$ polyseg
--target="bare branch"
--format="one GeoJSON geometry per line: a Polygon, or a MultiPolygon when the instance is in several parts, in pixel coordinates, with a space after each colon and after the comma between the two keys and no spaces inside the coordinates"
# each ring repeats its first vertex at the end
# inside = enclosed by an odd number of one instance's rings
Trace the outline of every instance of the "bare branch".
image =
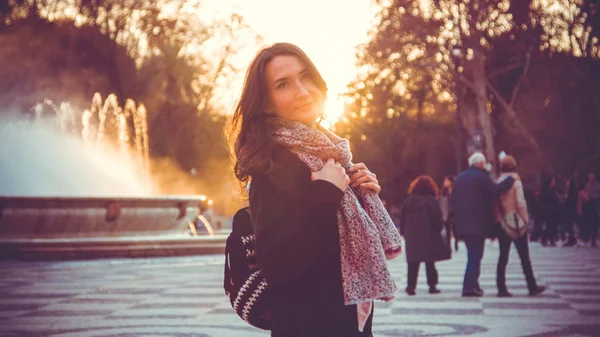
{"type": "MultiPolygon", "coordinates": [[[[525,57],[525,64],[522,73],[513,89],[513,90],[509,104],[511,110],[513,106],[515,101],[521,84],[526,77],[530,65],[531,53],[531,48],[526,52],[525,57]]],[[[489,85],[489,80],[488,83],[489,85]]]]}
{"type": "Polygon", "coordinates": [[[462,83],[466,85],[474,92],[476,92],[475,89],[475,84],[471,81],[462,75],[459,74],[458,77],[462,83]]]}
{"type": "Polygon", "coordinates": [[[488,75],[488,79],[491,79],[496,76],[501,75],[508,72],[512,70],[520,67],[524,65],[523,63],[516,63],[499,69],[493,72],[492,72],[488,75]]]}
{"type": "Polygon", "coordinates": [[[510,118],[517,118],[516,113],[515,111],[507,101],[503,99],[500,93],[488,82],[487,85],[488,88],[492,93],[495,97],[506,110],[509,115],[510,118]]]}
{"type": "MultiPolygon", "coordinates": [[[[515,125],[519,131],[527,140],[532,148],[536,151],[540,158],[544,161],[546,166],[554,173],[554,169],[551,163],[542,151],[537,141],[534,137],[520,120],[517,115],[515,111],[509,103],[504,100],[500,94],[488,81],[487,84],[488,89],[489,89],[498,101],[506,110],[510,118],[515,124],[515,125]]],[[[470,81],[466,78],[461,75],[459,77],[461,81],[475,93],[477,94],[474,83],[470,81]]]]}
{"type": "Polygon", "coordinates": [[[547,167],[554,173],[554,169],[551,163],[545,155],[541,149],[537,141],[533,135],[529,131],[521,121],[518,117],[515,111],[511,105],[503,99],[499,92],[488,82],[487,85],[488,89],[492,92],[495,97],[506,110],[511,120],[533,148],[544,162],[547,167]]]}

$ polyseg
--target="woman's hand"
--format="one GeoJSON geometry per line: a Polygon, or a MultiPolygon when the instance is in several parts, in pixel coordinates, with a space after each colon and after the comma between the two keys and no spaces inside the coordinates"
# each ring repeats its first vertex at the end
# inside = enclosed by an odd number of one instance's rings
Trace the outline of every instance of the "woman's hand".
{"type": "Polygon", "coordinates": [[[358,163],[352,165],[348,171],[350,175],[350,185],[353,187],[361,186],[360,187],[369,189],[373,190],[377,194],[379,194],[381,190],[381,186],[379,184],[375,174],[369,171],[364,163],[358,163]]]}
{"type": "Polygon", "coordinates": [[[329,182],[333,184],[340,189],[345,192],[348,186],[350,179],[346,173],[344,168],[339,163],[335,162],[333,158],[329,158],[321,170],[311,173],[311,178],[313,181],[318,180],[324,180],[329,182]]]}

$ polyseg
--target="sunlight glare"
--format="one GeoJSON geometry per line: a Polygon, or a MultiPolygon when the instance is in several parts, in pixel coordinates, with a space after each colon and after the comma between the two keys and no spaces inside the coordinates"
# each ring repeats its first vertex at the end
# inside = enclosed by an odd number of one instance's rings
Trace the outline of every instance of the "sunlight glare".
{"type": "Polygon", "coordinates": [[[324,121],[330,126],[326,126],[322,121],[321,125],[327,128],[329,128],[334,125],[343,114],[344,112],[344,99],[339,97],[333,97],[330,96],[327,101],[325,107],[325,116],[324,121]]]}
{"type": "MultiPolygon", "coordinates": [[[[313,61],[328,85],[328,99],[325,112],[330,123],[334,123],[343,114],[343,99],[337,98],[346,91],[346,85],[356,78],[358,71],[356,65],[356,46],[368,40],[368,32],[371,28],[377,9],[370,0],[354,0],[350,6],[346,0],[307,0],[303,1],[259,0],[252,1],[238,0],[209,0],[204,3],[216,10],[226,12],[228,8],[243,16],[250,27],[263,36],[265,45],[277,42],[290,42],[302,48],[313,61]]],[[[243,81],[237,79],[231,89],[238,94],[243,81]]],[[[254,55],[248,55],[247,61],[254,55]]]]}

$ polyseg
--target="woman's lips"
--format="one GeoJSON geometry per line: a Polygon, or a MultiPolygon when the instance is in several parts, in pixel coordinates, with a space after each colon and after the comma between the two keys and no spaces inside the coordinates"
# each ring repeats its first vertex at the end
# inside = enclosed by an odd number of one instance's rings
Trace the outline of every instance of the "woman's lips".
{"type": "Polygon", "coordinates": [[[312,107],[313,103],[312,101],[310,102],[304,103],[300,105],[299,105],[295,108],[298,110],[303,110],[310,109],[312,107]]]}

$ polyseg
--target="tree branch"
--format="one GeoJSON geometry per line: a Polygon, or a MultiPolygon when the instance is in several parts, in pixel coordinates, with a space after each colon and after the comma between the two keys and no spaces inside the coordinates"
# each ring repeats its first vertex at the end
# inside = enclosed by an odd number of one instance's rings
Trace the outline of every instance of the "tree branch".
{"type": "MultiPolygon", "coordinates": [[[[516,97],[521,84],[526,77],[530,65],[531,53],[531,48],[526,52],[525,59],[525,64],[523,70],[523,71],[513,90],[509,104],[509,106],[512,110],[516,97]]],[[[489,81],[488,79],[488,86],[490,86],[489,81]]]]}
{"type": "Polygon", "coordinates": [[[488,82],[487,85],[488,89],[489,89],[498,101],[506,110],[510,118],[515,124],[517,128],[522,134],[544,162],[551,172],[554,172],[554,169],[551,163],[545,155],[541,149],[537,141],[533,135],[529,131],[521,121],[518,117],[515,111],[511,105],[503,99],[499,92],[488,82]]]}
{"type": "Polygon", "coordinates": [[[518,63],[514,64],[504,67],[493,72],[488,75],[488,79],[492,79],[494,77],[505,73],[516,68],[523,66],[523,63],[518,63]]]}
{"type": "MultiPolygon", "coordinates": [[[[509,103],[504,100],[498,91],[487,81],[487,87],[506,110],[510,118],[515,124],[517,128],[527,140],[530,145],[537,153],[540,158],[544,161],[546,166],[550,169],[551,172],[554,172],[554,168],[548,159],[542,151],[538,143],[534,137],[520,120],[517,115],[515,111],[509,103]]],[[[475,93],[477,94],[474,83],[470,81],[462,75],[459,75],[460,80],[475,93]]]]}

